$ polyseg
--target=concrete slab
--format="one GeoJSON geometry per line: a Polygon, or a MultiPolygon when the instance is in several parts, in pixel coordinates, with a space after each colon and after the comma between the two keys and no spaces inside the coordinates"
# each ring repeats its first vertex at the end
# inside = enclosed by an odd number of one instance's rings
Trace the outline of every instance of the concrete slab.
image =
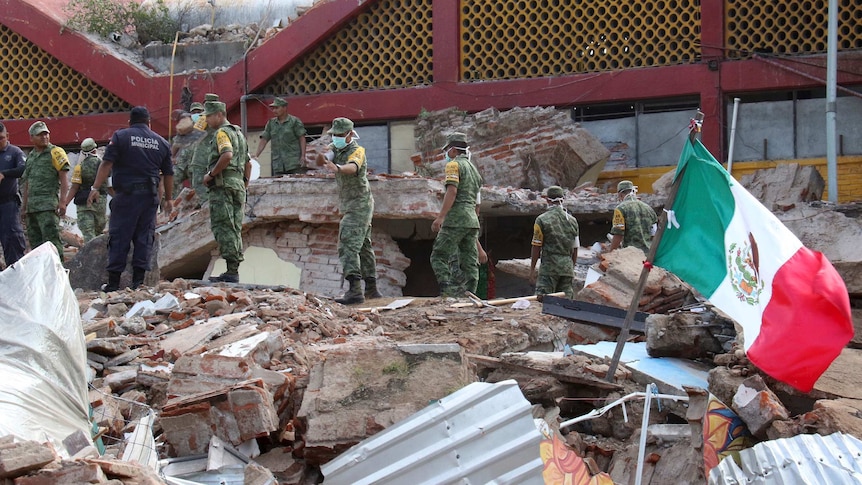
{"type": "MultiPolygon", "coordinates": [[[[690,386],[708,389],[707,383],[709,367],[700,363],[684,359],[663,357],[659,358],[650,357],[646,352],[646,342],[625,343],[620,362],[631,370],[640,372],[657,384],[662,392],[669,392],[661,389],[662,383],[678,391],[683,392],[682,386],[690,386]]],[[[581,345],[573,346],[572,350],[594,357],[605,358],[613,358],[616,342],[605,341],[590,345],[581,345]]]]}

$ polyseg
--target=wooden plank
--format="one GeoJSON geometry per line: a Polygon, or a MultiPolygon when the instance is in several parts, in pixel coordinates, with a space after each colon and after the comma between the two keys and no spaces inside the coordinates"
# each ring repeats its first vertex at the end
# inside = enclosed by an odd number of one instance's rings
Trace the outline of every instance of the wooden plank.
{"type": "Polygon", "coordinates": [[[535,375],[545,375],[550,376],[562,382],[593,387],[606,390],[621,390],[622,386],[586,376],[574,376],[543,369],[539,369],[518,364],[508,362],[499,358],[492,357],[475,354],[467,354],[468,359],[472,361],[489,367],[500,368],[501,367],[535,375]]]}
{"type": "MultiPolygon", "coordinates": [[[[543,302],[543,313],[561,317],[576,322],[593,324],[621,329],[625,319],[626,311],[618,308],[586,302],[567,299],[548,295],[543,302]]],[[[645,321],[648,314],[643,312],[636,312],[630,331],[641,333],[645,333],[645,321]]]]}
{"type": "MultiPolygon", "coordinates": [[[[516,297],[503,299],[489,300],[483,300],[484,303],[491,306],[501,306],[516,302],[520,300],[534,301],[538,299],[536,295],[528,295],[530,296],[516,297]]],[[[451,308],[477,307],[486,306],[475,302],[461,302],[450,305],[451,308]]],[[[544,297],[549,297],[554,296],[559,297],[564,295],[566,293],[560,292],[546,295],[544,297]]]]}

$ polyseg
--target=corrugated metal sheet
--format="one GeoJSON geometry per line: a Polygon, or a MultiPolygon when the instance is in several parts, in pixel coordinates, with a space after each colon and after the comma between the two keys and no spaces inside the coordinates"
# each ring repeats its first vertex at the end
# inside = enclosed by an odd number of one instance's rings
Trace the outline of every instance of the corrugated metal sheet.
{"type": "Polygon", "coordinates": [[[427,407],[421,411],[356,445],[322,467],[326,485],[397,484],[413,485],[424,484],[543,484],[542,471],[543,465],[539,453],[539,446],[542,436],[535,426],[528,402],[513,379],[494,384],[473,383],[427,407]]]}
{"type": "Polygon", "coordinates": [[[726,458],[710,471],[709,484],[714,485],[760,484],[764,485],[793,484],[811,485],[816,484],[840,485],[847,484],[862,484],[862,441],[848,434],[835,433],[828,436],[814,435],[800,435],[790,438],[761,442],[753,447],[740,452],[742,467],[741,469],[732,458],[726,458]]]}

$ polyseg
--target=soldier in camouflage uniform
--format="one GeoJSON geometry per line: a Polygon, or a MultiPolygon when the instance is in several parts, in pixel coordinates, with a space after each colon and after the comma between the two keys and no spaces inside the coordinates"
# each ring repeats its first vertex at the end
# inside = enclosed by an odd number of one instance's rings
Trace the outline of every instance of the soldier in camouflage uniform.
{"type": "Polygon", "coordinates": [[[282,98],[276,98],[270,105],[276,116],[268,121],[262,134],[254,158],[258,158],[269,141],[272,140],[271,153],[271,176],[302,173],[305,165],[306,140],[305,136],[307,132],[301,120],[287,112],[288,102],[282,98]]]}
{"type": "Polygon", "coordinates": [[[541,302],[542,295],[564,291],[566,298],[573,299],[573,285],[574,265],[576,264],[579,244],[579,228],[576,219],[563,208],[564,192],[560,186],[548,187],[545,197],[549,206],[548,211],[536,217],[531,245],[530,283],[536,285],[536,294],[541,302]],[[535,266],[541,256],[541,263],[537,278],[535,266]]]}
{"type": "Polygon", "coordinates": [[[32,249],[47,241],[54,244],[62,260],[63,254],[63,245],[60,238],[59,224],[61,216],[65,215],[67,195],[70,187],[68,172],[70,168],[66,152],[61,148],[50,144],[50,133],[44,121],[37,121],[30,126],[29,132],[34,148],[28,155],[22,180],[24,184],[24,211],[27,215],[27,235],[32,249]]]}
{"type": "Polygon", "coordinates": [[[86,138],[81,145],[81,154],[82,160],[74,167],[71,180],[72,185],[68,195],[67,204],[73,200],[75,201],[77,214],[77,223],[85,242],[88,242],[103,232],[107,221],[106,210],[109,188],[106,180],[98,190],[99,196],[93,204],[88,204],[87,198],[91,190],[92,185],[95,180],[101,160],[96,154],[97,145],[92,138],[86,138]]]}
{"type": "Polygon", "coordinates": [[[622,201],[616,208],[614,212],[611,233],[613,237],[609,250],[613,250],[619,247],[635,246],[645,253],[649,252],[652,237],[655,233],[657,220],[657,215],[652,208],[637,198],[637,189],[631,181],[625,180],[617,184],[618,196],[622,201]]]}
{"type": "Polygon", "coordinates": [[[226,261],[227,270],[219,276],[210,277],[210,281],[219,281],[233,283],[239,283],[238,267],[243,260],[242,226],[248,182],[251,168],[246,140],[240,127],[231,124],[227,121],[225,104],[217,101],[209,101],[204,104],[206,123],[213,131],[213,141],[210,146],[209,167],[202,181],[209,189],[209,193],[211,228],[222,258],[226,261]]]}
{"type": "Polygon", "coordinates": [[[358,136],[354,130],[354,123],[346,118],[335,118],[328,133],[332,135],[331,151],[317,156],[317,163],[330,171],[334,172],[339,194],[339,210],[343,214],[339,226],[339,238],[338,251],[344,277],[349,283],[349,289],[337,302],[344,304],[364,303],[365,298],[378,298],[382,296],[377,289],[376,270],[376,259],[372,247],[371,234],[374,203],[367,178],[367,161],[364,148],[356,143],[358,136]],[[366,291],[363,293],[361,282],[364,278],[366,291]]]}
{"type": "Polygon", "coordinates": [[[194,147],[206,134],[205,130],[196,129],[192,120],[192,115],[188,113],[183,113],[179,115],[177,126],[177,134],[173,139],[171,145],[172,158],[174,163],[174,195],[178,195],[182,188],[184,181],[189,180],[191,185],[193,179],[191,164],[194,147]]]}
{"type": "Polygon", "coordinates": [[[479,278],[478,261],[478,248],[479,222],[477,210],[477,197],[483,181],[476,168],[469,159],[466,135],[462,133],[452,133],[447,138],[447,144],[442,148],[447,161],[445,168],[445,182],[446,190],[441,210],[432,224],[432,230],[438,233],[433,246],[430,261],[443,297],[460,297],[465,289],[475,294],[479,278]],[[453,255],[457,255],[465,281],[463,289],[455,283],[448,263],[453,255]]]}
{"type": "MultiPolygon", "coordinates": [[[[191,152],[190,164],[191,170],[191,185],[195,192],[200,205],[207,201],[209,196],[208,187],[204,184],[203,180],[209,168],[213,140],[215,135],[215,130],[207,124],[206,117],[202,115],[194,123],[194,129],[204,132],[204,135],[195,143],[188,148],[191,152]]],[[[219,102],[219,96],[215,94],[205,94],[205,102],[219,102]]],[[[193,103],[192,112],[196,111],[193,103]]]]}

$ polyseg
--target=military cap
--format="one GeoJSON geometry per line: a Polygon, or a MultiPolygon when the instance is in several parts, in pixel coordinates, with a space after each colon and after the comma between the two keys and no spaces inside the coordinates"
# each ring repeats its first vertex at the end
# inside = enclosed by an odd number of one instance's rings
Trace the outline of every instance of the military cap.
{"type": "Polygon", "coordinates": [[[351,132],[354,128],[354,124],[351,120],[347,118],[340,117],[334,119],[331,127],[326,133],[332,134],[339,135],[351,132]]]}
{"type": "Polygon", "coordinates": [[[619,182],[617,186],[617,193],[622,192],[628,190],[632,190],[634,187],[634,183],[628,180],[624,180],[620,182],[619,182]]]}
{"type": "Polygon", "coordinates": [[[206,93],[204,99],[205,102],[220,101],[220,99],[219,95],[212,93],[206,93]]]}
{"type": "Polygon", "coordinates": [[[146,123],[150,121],[150,114],[146,107],[142,106],[137,106],[131,109],[129,123],[131,124],[146,123]]]}
{"type": "Polygon", "coordinates": [[[564,197],[564,189],[559,186],[552,186],[547,189],[546,196],[550,199],[559,199],[564,197]]]}
{"type": "Polygon", "coordinates": [[[226,113],[226,104],[218,101],[208,101],[204,103],[205,108],[204,113],[205,117],[220,112],[222,113],[226,113]]]}
{"type": "Polygon", "coordinates": [[[93,138],[87,138],[82,141],[80,147],[83,152],[90,152],[97,149],[97,145],[93,138]]]}
{"type": "Polygon", "coordinates": [[[268,106],[273,107],[277,107],[288,106],[288,101],[282,98],[278,97],[273,100],[273,102],[268,106]]]}
{"type": "Polygon", "coordinates": [[[44,121],[35,121],[29,129],[29,133],[32,137],[40,134],[46,132],[50,133],[46,124],[44,121]]]}
{"type": "Polygon", "coordinates": [[[199,102],[193,102],[190,106],[190,112],[194,113],[199,112],[203,112],[204,108],[203,104],[199,102]]]}
{"type": "Polygon", "coordinates": [[[467,135],[463,133],[459,132],[454,132],[447,135],[446,140],[446,144],[441,149],[445,149],[451,146],[467,147],[467,135]]]}

